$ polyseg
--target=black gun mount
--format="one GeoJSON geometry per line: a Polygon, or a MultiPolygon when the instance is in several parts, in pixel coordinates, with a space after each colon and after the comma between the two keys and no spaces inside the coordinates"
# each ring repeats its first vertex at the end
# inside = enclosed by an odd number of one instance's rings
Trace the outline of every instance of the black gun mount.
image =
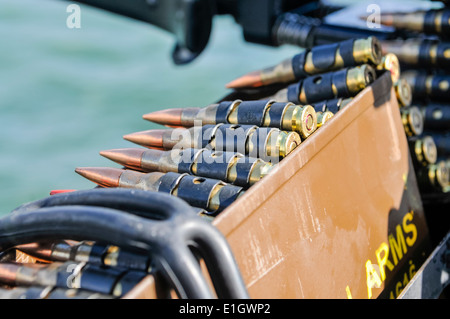
{"type": "Polygon", "coordinates": [[[176,43],[172,56],[174,64],[185,64],[190,62],[200,55],[207,45],[211,35],[213,16],[226,14],[231,15],[242,27],[245,40],[272,46],[272,28],[279,14],[295,9],[306,3],[312,4],[317,3],[314,7],[308,6],[307,11],[316,9],[319,1],[305,0],[185,0],[75,0],[75,1],[145,22],[156,26],[175,35],[176,43]]]}
{"type": "Polygon", "coordinates": [[[322,18],[332,12],[342,9],[341,7],[331,5],[328,0],[74,0],[74,1],[149,23],[173,34],[177,40],[172,55],[175,64],[186,64],[192,61],[201,54],[208,44],[212,28],[213,19],[215,15],[231,15],[238,24],[242,27],[244,39],[249,42],[272,46],[287,44],[296,45],[300,47],[309,48],[315,45],[341,41],[353,38],[376,36],[380,39],[392,36],[392,35],[363,29],[349,28],[324,24],[322,18]]]}

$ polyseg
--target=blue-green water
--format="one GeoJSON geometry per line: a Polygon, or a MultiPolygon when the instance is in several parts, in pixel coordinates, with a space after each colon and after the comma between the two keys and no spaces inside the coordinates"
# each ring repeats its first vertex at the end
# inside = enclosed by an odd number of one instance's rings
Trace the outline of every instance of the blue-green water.
{"type": "Polygon", "coordinates": [[[204,106],[227,94],[225,83],[246,72],[273,64],[296,53],[300,49],[291,47],[273,48],[247,43],[242,38],[241,30],[230,17],[221,17],[214,21],[213,33],[208,47],[198,59],[186,66],[174,66],[170,57],[174,41],[172,36],[152,26],[81,5],[81,29],[69,29],[66,24],[68,2],[55,0],[0,0],[0,215],[5,214],[21,204],[48,196],[52,189],[88,189],[96,186],[74,172],[75,167],[92,166],[120,167],[97,154],[101,150],[137,146],[121,138],[125,134],[159,127],[142,119],[142,115],[155,110],[173,107],[204,106]]]}

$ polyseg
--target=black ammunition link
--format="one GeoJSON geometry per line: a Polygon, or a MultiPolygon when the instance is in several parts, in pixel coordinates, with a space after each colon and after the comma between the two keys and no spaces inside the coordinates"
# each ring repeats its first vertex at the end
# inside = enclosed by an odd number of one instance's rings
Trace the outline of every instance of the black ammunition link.
{"type": "Polygon", "coordinates": [[[207,150],[203,150],[199,156],[196,160],[196,175],[224,181],[226,181],[227,177],[228,169],[230,161],[235,157],[239,156],[240,154],[228,152],[207,150]]]}
{"type": "Polygon", "coordinates": [[[287,91],[287,99],[288,101],[296,104],[300,104],[300,95],[301,81],[298,83],[292,84],[288,86],[287,91]]]}
{"type": "Polygon", "coordinates": [[[312,62],[314,69],[318,71],[314,73],[323,73],[335,69],[336,59],[338,52],[343,61],[343,67],[353,66],[356,64],[353,53],[354,39],[350,39],[339,43],[323,44],[325,45],[316,46],[297,55],[292,59],[292,68],[296,79],[304,78],[313,75],[306,72],[305,69],[306,58],[308,54],[311,54],[312,62]]]}
{"type": "Polygon", "coordinates": [[[312,104],[312,105],[316,111],[317,112],[324,112],[328,111],[333,113],[337,113],[340,109],[342,101],[342,98],[336,98],[338,99],[334,99],[326,100],[312,104]]]}
{"type": "Polygon", "coordinates": [[[424,33],[428,33],[426,34],[433,33],[431,34],[435,33],[435,20],[437,12],[438,11],[432,10],[430,10],[426,12],[424,17],[423,28],[424,33]]]}
{"type": "Polygon", "coordinates": [[[172,194],[172,192],[176,187],[181,179],[188,174],[184,173],[186,174],[181,174],[170,172],[168,172],[161,178],[159,188],[158,186],[158,191],[167,193],[172,194]]]}
{"type": "Polygon", "coordinates": [[[222,211],[234,202],[242,192],[243,188],[231,185],[225,185],[225,186],[221,188],[219,195],[219,207],[216,212],[220,212],[222,211]]]}
{"type": "Polygon", "coordinates": [[[429,130],[448,130],[450,127],[450,105],[443,105],[431,104],[422,108],[422,110],[424,121],[424,129],[429,130]]]}
{"type": "Polygon", "coordinates": [[[443,101],[449,101],[450,97],[450,76],[448,75],[434,75],[432,81],[430,98],[434,98],[439,99],[443,101]]]}
{"type": "Polygon", "coordinates": [[[431,49],[435,43],[434,41],[429,41],[425,40],[423,41],[422,41],[419,47],[418,64],[421,65],[433,65],[432,60],[432,58],[430,53],[431,49]]]}
{"type": "Polygon", "coordinates": [[[308,52],[309,51],[305,51],[296,55],[292,58],[292,67],[295,78],[298,79],[303,78],[308,76],[310,75],[305,72],[304,67],[306,60],[306,56],[308,52]]]}
{"type": "MultiPolygon", "coordinates": [[[[70,262],[66,262],[56,269],[56,280],[55,287],[66,288],[72,288],[71,286],[67,286],[71,284],[71,279],[78,275],[76,270],[78,267],[78,271],[79,271],[84,267],[84,263],[70,262]]],[[[42,285],[38,278],[37,286],[38,285],[42,285]]]]}
{"type": "Polygon", "coordinates": [[[427,96],[426,83],[427,76],[423,74],[417,74],[417,75],[414,79],[413,86],[411,87],[413,96],[413,98],[426,98],[427,96]]]}
{"type": "Polygon", "coordinates": [[[208,147],[214,137],[215,137],[217,129],[221,126],[223,125],[221,124],[215,125],[209,124],[211,125],[205,125],[201,127],[199,136],[197,136],[197,143],[195,144],[195,148],[199,148],[200,149],[208,147]]]}
{"type": "Polygon", "coordinates": [[[216,123],[228,123],[228,117],[231,111],[231,107],[234,102],[232,101],[225,101],[223,102],[222,102],[218,105],[216,113],[216,123]]]}
{"type": "Polygon", "coordinates": [[[441,101],[445,102],[449,100],[450,94],[450,75],[439,75],[441,74],[432,75],[431,81],[428,80],[428,76],[422,73],[417,75],[414,82],[413,93],[413,97],[423,99],[427,98],[432,100],[441,101]]]}
{"type": "Polygon", "coordinates": [[[450,42],[442,42],[438,44],[437,43],[436,58],[436,66],[444,68],[448,70],[450,67],[450,58],[449,54],[450,50],[450,42]]]}
{"type": "Polygon", "coordinates": [[[105,294],[112,294],[114,288],[117,282],[119,277],[123,274],[125,270],[117,268],[103,268],[96,265],[88,264],[83,268],[81,273],[80,288],[105,294]]]}
{"type": "Polygon", "coordinates": [[[326,110],[326,104],[324,103],[315,103],[311,105],[314,107],[314,108],[316,112],[325,112],[326,110]]]}
{"type": "Polygon", "coordinates": [[[424,19],[424,33],[429,34],[438,34],[444,38],[450,38],[450,10],[430,10],[425,13],[424,19]],[[441,13],[442,11],[442,15],[438,22],[436,16],[441,13]]]}
{"type": "Polygon", "coordinates": [[[246,146],[248,135],[258,126],[250,125],[244,125],[226,124],[218,125],[214,135],[215,145],[215,150],[221,151],[232,152],[237,152],[242,154],[246,154],[246,146]]]}
{"type": "Polygon", "coordinates": [[[179,181],[177,185],[177,197],[178,197],[186,201],[193,206],[206,209],[210,206],[209,205],[211,197],[211,193],[218,184],[226,184],[218,180],[210,179],[196,176],[188,175],[184,175],[179,181]]]}
{"type": "Polygon", "coordinates": [[[444,132],[424,132],[424,134],[429,135],[434,139],[436,146],[438,155],[442,157],[450,156],[450,133],[448,132],[442,133],[444,132]]]}
{"type": "Polygon", "coordinates": [[[339,54],[343,61],[343,67],[355,66],[357,64],[354,58],[354,45],[355,39],[350,39],[341,42],[339,48],[339,54]]]}
{"type": "MultiPolygon", "coordinates": [[[[332,84],[337,90],[336,96],[331,96],[328,98],[343,97],[350,97],[351,95],[347,85],[347,79],[348,69],[342,69],[331,74],[333,75],[332,80],[332,84]]],[[[319,100],[318,96],[315,100],[319,100]]]]}
{"type": "Polygon", "coordinates": [[[299,104],[312,103],[326,99],[333,99],[337,97],[349,97],[350,93],[347,86],[347,75],[348,69],[343,69],[338,71],[326,73],[314,76],[311,76],[299,81],[299,83],[288,86],[288,100],[293,103],[299,104]],[[305,100],[301,100],[300,94],[303,92],[305,96],[305,100]],[[336,94],[333,92],[333,87],[337,90],[336,94]]]}
{"type": "Polygon", "coordinates": [[[269,127],[275,127],[281,129],[282,127],[282,122],[284,113],[286,108],[291,103],[287,103],[279,102],[271,105],[268,111],[269,119],[270,117],[270,122],[269,127]]]}
{"type": "Polygon", "coordinates": [[[77,261],[79,262],[84,261],[100,265],[103,264],[103,259],[106,252],[106,248],[105,246],[95,245],[90,245],[90,249],[89,253],[88,260],[80,260],[80,253],[84,247],[85,249],[87,245],[80,245],[80,244],[73,247],[75,248],[70,250],[70,258],[69,260],[77,261]]]}
{"type": "MultiPolygon", "coordinates": [[[[105,260],[109,253],[109,248],[111,246],[92,243],[82,241],[72,246],[65,244],[58,243],[56,247],[57,250],[61,250],[60,245],[64,245],[68,247],[67,251],[70,252],[66,259],[69,261],[82,262],[86,262],[98,265],[106,265],[105,260]],[[87,256],[83,249],[89,250],[89,254],[87,256]]],[[[147,271],[149,267],[150,259],[146,256],[128,252],[120,249],[117,256],[116,266],[120,267],[147,271]]],[[[61,258],[57,258],[54,260],[61,260],[61,258]]]]}
{"type": "Polygon", "coordinates": [[[190,174],[191,172],[192,165],[194,162],[196,157],[200,156],[201,150],[197,150],[192,148],[187,148],[189,149],[183,149],[180,154],[181,158],[180,162],[178,163],[178,167],[177,169],[179,173],[186,173],[190,174]]]}
{"type": "Polygon", "coordinates": [[[267,100],[259,100],[257,101],[247,101],[241,102],[237,108],[237,123],[244,125],[253,125],[262,126],[264,119],[265,114],[267,109],[275,101],[267,100]]]}
{"type": "Polygon", "coordinates": [[[442,42],[437,40],[433,40],[425,39],[420,42],[418,56],[418,64],[422,67],[434,67],[446,69],[448,70],[450,67],[450,59],[449,55],[450,49],[450,42],[442,42]],[[436,52],[431,52],[434,50],[436,52]]]}
{"type": "Polygon", "coordinates": [[[323,74],[306,78],[303,80],[300,86],[300,92],[305,94],[306,101],[301,101],[299,96],[299,102],[308,103],[312,101],[319,101],[324,99],[332,98],[334,97],[333,86],[333,76],[330,72],[325,74],[323,74]]]}
{"type": "Polygon", "coordinates": [[[253,158],[247,157],[243,157],[238,160],[238,161],[236,165],[236,179],[234,183],[235,184],[245,186],[243,185],[248,185],[250,180],[250,176],[253,167],[257,161],[258,160],[253,158]]]}
{"type": "Polygon", "coordinates": [[[144,271],[148,271],[151,265],[151,258],[145,255],[140,255],[136,253],[133,253],[125,251],[121,249],[118,255],[117,260],[117,267],[121,267],[122,268],[139,270],[144,271]]]}
{"type": "Polygon", "coordinates": [[[249,157],[260,158],[266,161],[271,161],[269,160],[276,158],[273,156],[268,156],[267,154],[268,140],[270,136],[271,132],[278,130],[276,128],[264,127],[259,127],[255,132],[255,133],[251,135],[249,142],[257,147],[249,152],[249,157]]]}
{"type": "Polygon", "coordinates": [[[328,45],[317,46],[311,49],[311,53],[312,61],[314,68],[324,71],[326,71],[333,67],[336,61],[336,55],[339,48],[339,43],[326,44],[328,45]]]}

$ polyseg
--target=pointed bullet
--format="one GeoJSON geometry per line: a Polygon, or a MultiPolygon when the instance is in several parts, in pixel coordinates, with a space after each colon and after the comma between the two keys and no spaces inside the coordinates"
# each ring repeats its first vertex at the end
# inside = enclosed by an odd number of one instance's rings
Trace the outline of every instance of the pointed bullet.
{"type": "Polygon", "coordinates": [[[377,65],[381,62],[381,47],[378,40],[374,37],[369,37],[365,39],[357,39],[354,41],[342,41],[332,46],[328,45],[319,45],[309,50],[306,50],[273,66],[248,73],[230,82],[226,86],[234,89],[264,86],[277,83],[291,83],[312,75],[333,71],[348,67],[352,67],[364,64],[377,65]],[[316,61],[329,61],[325,63],[316,63],[316,61]]]}
{"type": "Polygon", "coordinates": [[[238,78],[232,81],[227,84],[226,85],[227,88],[235,89],[240,88],[247,88],[252,87],[254,88],[262,86],[265,84],[262,80],[262,73],[259,71],[253,71],[238,78]]]}
{"type": "Polygon", "coordinates": [[[243,188],[233,185],[227,184],[220,180],[204,178],[187,174],[152,172],[146,173],[130,170],[113,168],[91,167],[89,168],[77,168],[76,172],[90,180],[104,187],[116,187],[131,188],[151,191],[168,193],[183,199],[193,206],[199,208],[214,212],[224,209],[228,205],[244,192],[243,188]]]}
{"type": "Polygon", "coordinates": [[[77,168],[76,172],[91,181],[103,187],[113,187],[136,188],[154,191],[158,191],[159,183],[159,179],[165,174],[158,172],[149,173],[145,174],[137,171],[118,168],[100,167],[85,167],[81,168],[77,168]]]}
{"type": "Polygon", "coordinates": [[[384,13],[379,16],[379,22],[383,25],[392,27],[398,30],[402,30],[422,33],[426,35],[438,35],[443,39],[448,39],[450,32],[450,20],[449,22],[450,10],[445,9],[441,10],[430,9],[432,10],[426,10],[404,13],[384,13]]]}
{"type": "MultiPolygon", "coordinates": [[[[179,125],[184,128],[203,127],[210,125],[228,124],[243,125],[253,125],[263,127],[271,127],[286,131],[294,131],[306,138],[313,133],[316,128],[316,124],[308,125],[305,121],[311,116],[316,123],[316,117],[314,108],[309,105],[294,105],[293,103],[285,102],[277,103],[278,98],[275,97],[269,100],[245,101],[240,100],[224,101],[218,104],[211,104],[202,108],[183,108],[178,122],[175,122],[172,118],[171,122],[179,125]]],[[[125,138],[131,140],[139,145],[157,147],[165,149],[171,149],[174,143],[170,142],[170,148],[168,140],[175,139],[180,131],[173,135],[169,132],[158,132],[154,131],[139,132],[134,136],[126,136],[125,138]],[[146,141],[150,138],[156,142],[153,143],[146,141]]],[[[279,91],[280,99],[285,101],[288,96],[286,92],[279,91]]],[[[162,117],[158,119],[160,124],[165,124],[162,117]]],[[[170,113],[170,109],[157,113],[165,112],[170,113]]]]}
{"type": "Polygon", "coordinates": [[[127,148],[125,149],[118,149],[100,152],[100,154],[113,161],[130,169],[146,172],[158,171],[161,172],[168,172],[170,171],[177,172],[178,165],[168,168],[171,164],[175,165],[174,159],[170,157],[172,153],[163,150],[131,148],[127,148]]]}
{"type": "Polygon", "coordinates": [[[152,122],[165,125],[178,126],[180,125],[183,108],[172,108],[170,109],[162,110],[150,113],[143,115],[144,119],[152,122]]]}
{"type": "MultiPolygon", "coordinates": [[[[143,172],[173,172],[182,174],[185,173],[213,179],[218,179],[228,183],[240,186],[247,187],[253,184],[261,179],[271,171],[273,165],[260,159],[246,157],[239,153],[231,152],[217,152],[213,150],[205,149],[196,149],[190,148],[165,151],[150,149],[137,149],[130,148],[126,149],[118,149],[107,151],[101,151],[102,155],[129,169],[133,169],[143,172]],[[240,178],[231,172],[239,172],[240,178]],[[214,163],[222,164],[215,167],[214,163]]],[[[293,141],[288,141],[284,144],[288,144],[288,149],[293,145],[293,141]]],[[[287,152],[291,152],[290,148],[287,152]]]]}
{"type": "Polygon", "coordinates": [[[86,167],[81,168],[75,168],[75,172],[95,183],[103,187],[119,187],[119,182],[120,177],[124,171],[122,169],[112,168],[86,167]]]}
{"type": "Polygon", "coordinates": [[[124,139],[134,143],[140,145],[147,147],[152,148],[162,149],[163,143],[163,136],[166,131],[167,130],[146,130],[148,131],[144,131],[128,134],[123,136],[124,139]]]}
{"type": "MultiPolygon", "coordinates": [[[[173,128],[187,127],[191,127],[195,125],[215,124],[214,120],[210,119],[209,118],[210,122],[208,122],[204,119],[202,117],[198,118],[199,113],[205,112],[208,108],[192,107],[188,107],[184,108],[175,108],[162,110],[150,113],[143,115],[144,119],[149,121],[167,126],[173,128]],[[203,121],[199,124],[196,124],[196,120],[203,121]]],[[[218,104],[211,104],[211,106],[215,106],[218,104]]]]}
{"type": "Polygon", "coordinates": [[[141,160],[144,153],[146,149],[132,148],[127,148],[125,149],[117,149],[102,151],[99,154],[103,156],[130,169],[141,170],[141,160]]]}

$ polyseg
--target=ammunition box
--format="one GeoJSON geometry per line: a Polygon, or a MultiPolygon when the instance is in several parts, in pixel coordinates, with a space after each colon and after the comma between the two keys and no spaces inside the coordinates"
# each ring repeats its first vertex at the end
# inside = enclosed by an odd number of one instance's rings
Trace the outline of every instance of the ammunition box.
{"type": "MultiPolygon", "coordinates": [[[[396,298],[431,252],[431,246],[422,204],[396,97],[390,76],[386,73],[369,87],[359,93],[349,105],[335,115],[334,119],[307,139],[277,165],[273,171],[248,190],[214,219],[213,223],[227,238],[247,286],[251,298],[396,298]]],[[[161,289],[157,278],[146,278],[123,298],[152,298],[159,295],[156,288],[161,289]]]]}

